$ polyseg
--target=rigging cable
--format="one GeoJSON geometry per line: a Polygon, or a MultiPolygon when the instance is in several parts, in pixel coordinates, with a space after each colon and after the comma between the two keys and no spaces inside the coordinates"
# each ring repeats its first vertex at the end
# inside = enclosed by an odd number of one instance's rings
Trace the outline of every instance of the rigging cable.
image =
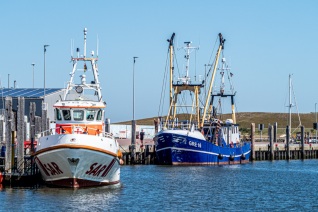
{"type": "Polygon", "coordinates": [[[167,72],[168,68],[167,70],[169,50],[168,51],[166,61],[164,76],[162,84],[162,88],[160,101],[159,105],[158,114],[158,118],[163,113],[163,109],[165,94],[166,90],[167,76],[168,70],[167,72]]]}
{"type": "MultiPolygon", "coordinates": [[[[218,38],[217,36],[215,43],[211,54],[210,57],[208,64],[210,64],[211,61],[214,54],[213,54],[215,50],[218,39],[218,38]]],[[[212,66],[210,66],[210,70],[209,68],[207,75],[205,76],[208,77],[210,72],[212,68],[212,66]]],[[[214,58],[214,62],[211,64],[213,65],[215,61],[216,58],[214,58]]]]}
{"type": "Polygon", "coordinates": [[[301,126],[301,122],[299,113],[297,104],[296,97],[293,86],[293,82],[291,82],[292,86],[292,90],[294,98],[296,108],[298,116],[299,122],[299,124],[297,128],[295,129],[297,129],[301,126]]]}

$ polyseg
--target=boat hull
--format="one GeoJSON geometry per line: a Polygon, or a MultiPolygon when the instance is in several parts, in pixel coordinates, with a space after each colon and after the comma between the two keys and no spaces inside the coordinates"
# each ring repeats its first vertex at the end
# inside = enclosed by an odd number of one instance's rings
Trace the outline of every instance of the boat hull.
{"type": "Polygon", "coordinates": [[[233,164],[240,164],[249,162],[250,152],[250,143],[245,143],[242,145],[238,145],[231,148],[230,146],[225,147],[221,147],[214,144],[203,139],[187,134],[174,133],[172,129],[166,132],[164,131],[159,132],[155,137],[156,147],[156,159],[158,164],[167,165],[210,165],[233,164]]]}
{"type": "Polygon", "coordinates": [[[111,185],[120,183],[120,166],[119,159],[117,156],[117,142],[113,139],[103,137],[84,135],[53,135],[40,138],[38,148],[35,154],[35,161],[41,173],[43,180],[49,185],[61,187],[83,187],[98,186],[111,185]]]}

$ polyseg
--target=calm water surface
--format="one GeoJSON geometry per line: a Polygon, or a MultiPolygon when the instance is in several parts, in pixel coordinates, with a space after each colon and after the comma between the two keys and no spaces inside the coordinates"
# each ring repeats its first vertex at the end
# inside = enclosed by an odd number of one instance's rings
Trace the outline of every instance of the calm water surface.
{"type": "Polygon", "coordinates": [[[218,166],[191,166],[181,167],[148,165],[122,166],[121,171],[121,185],[111,188],[107,187],[79,189],[67,189],[49,188],[44,186],[37,188],[6,188],[1,190],[0,195],[0,211],[116,211],[120,210],[127,211],[253,211],[318,211],[318,160],[292,161],[256,162],[244,165],[218,166]]]}

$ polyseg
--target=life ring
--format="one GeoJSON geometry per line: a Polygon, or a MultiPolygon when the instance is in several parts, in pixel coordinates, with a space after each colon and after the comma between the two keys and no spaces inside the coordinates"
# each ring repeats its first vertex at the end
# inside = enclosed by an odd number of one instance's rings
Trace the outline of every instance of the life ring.
{"type": "Polygon", "coordinates": [[[219,152],[218,159],[221,160],[223,159],[223,155],[220,153],[219,152]]]}
{"type": "Polygon", "coordinates": [[[232,155],[230,155],[229,159],[230,161],[234,161],[234,156],[232,155]]]}

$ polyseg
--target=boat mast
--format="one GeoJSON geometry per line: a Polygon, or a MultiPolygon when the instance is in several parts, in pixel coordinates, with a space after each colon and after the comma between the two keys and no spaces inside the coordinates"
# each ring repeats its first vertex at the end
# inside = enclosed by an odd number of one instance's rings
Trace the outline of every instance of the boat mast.
{"type": "Polygon", "coordinates": [[[80,50],[77,47],[77,56],[76,58],[72,57],[73,65],[72,71],[70,74],[70,80],[68,83],[66,91],[64,94],[64,96],[63,100],[66,100],[70,90],[77,87],[81,87],[83,91],[83,89],[95,90],[95,95],[98,96],[98,101],[102,101],[102,97],[100,83],[98,77],[98,67],[97,65],[98,57],[94,57],[94,51],[91,52],[91,57],[86,57],[86,42],[87,28],[84,28],[84,52],[82,56],[79,55],[80,50]],[[91,65],[92,69],[92,73],[94,77],[94,81],[92,81],[89,83],[86,82],[86,76],[85,74],[80,75],[81,79],[81,84],[75,84],[74,81],[74,77],[75,73],[77,70],[77,62],[79,61],[83,61],[84,63],[84,73],[87,71],[86,61],[89,61],[91,65]]]}
{"type": "Polygon", "coordinates": [[[169,41],[169,39],[167,40],[169,43],[170,59],[170,106],[173,100],[173,68],[174,70],[173,65],[173,42],[175,34],[176,33],[173,33],[170,39],[169,41]]]}
{"type": "Polygon", "coordinates": [[[84,28],[84,53],[83,57],[86,58],[86,38],[87,32],[87,28],[84,28]]]}
{"type": "MultiPolygon", "coordinates": [[[[225,71],[229,71],[230,69],[226,64],[226,58],[223,57],[222,60],[222,68],[220,68],[221,72],[221,81],[220,92],[220,96],[225,96],[223,97],[230,96],[231,98],[231,104],[232,116],[233,124],[236,124],[235,104],[234,101],[235,92],[233,90],[232,84],[230,79],[229,78],[232,93],[230,94],[224,94],[225,90],[225,78],[224,80],[225,71]]],[[[211,104],[210,106],[211,108],[213,104],[211,104]]],[[[211,112],[211,110],[208,111],[211,112]]]]}
{"type": "Polygon", "coordinates": [[[223,37],[221,33],[219,33],[219,38],[220,42],[218,50],[216,55],[215,62],[213,70],[212,77],[210,82],[210,86],[208,92],[208,93],[204,107],[202,119],[201,124],[201,126],[199,127],[203,128],[204,122],[206,116],[208,104],[209,104],[209,100],[211,95],[213,85],[215,76],[218,63],[220,54],[222,49],[224,49],[224,45],[225,39],[223,39],[223,37]]]}
{"type": "MultiPolygon", "coordinates": [[[[291,74],[289,74],[289,107],[288,105],[289,109],[289,125],[288,123],[289,127],[289,135],[291,135],[291,109],[293,105],[292,106],[291,97],[291,74]]],[[[287,142],[289,142],[288,140],[287,142]]]]}
{"type": "MultiPolygon", "coordinates": [[[[199,99],[198,97],[200,93],[200,89],[202,86],[202,84],[195,84],[191,83],[189,75],[189,61],[191,50],[195,50],[199,48],[190,46],[191,42],[184,42],[187,46],[182,48],[186,50],[185,60],[186,58],[186,71],[185,76],[178,78],[178,81],[175,83],[173,83],[173,73],[174,69],[173,64],[173,41],[175,34],[176,33],[173,33],[170,40],[168,39],[169,44],[170,58],[170,105],[167,118],[164,125],[164,129],[167,125],[169,120],[173,123],[171,123],[172,128],[175,127],[176,121],[178,94],[179,94],[184,91],[189,90],[189,91],[194,93],[195,96],[194,101],[196,101],[195,107],[196,109],[197,118],[198,126],[200,121],[199,114],[199,99]]],[[[192,114],[189,121],[191,123],[192,118],[192,114]]],[[[192,108],[194,107],[192,104],[192,108]]]]}

